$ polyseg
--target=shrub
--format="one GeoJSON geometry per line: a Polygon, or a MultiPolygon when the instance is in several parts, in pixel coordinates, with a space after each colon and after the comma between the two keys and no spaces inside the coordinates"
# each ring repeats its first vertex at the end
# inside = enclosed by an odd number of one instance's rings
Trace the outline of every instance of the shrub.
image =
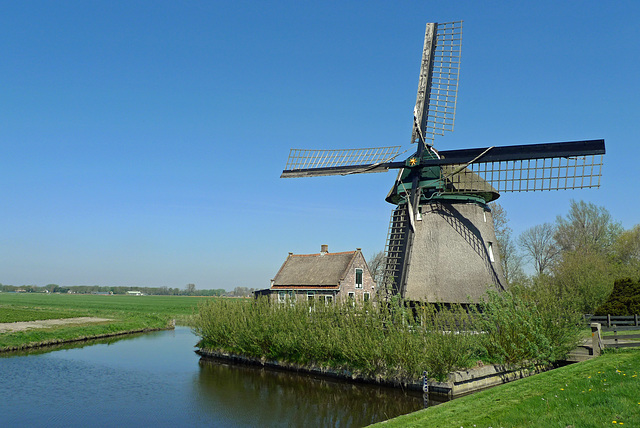
{"type": "Polygon", "coordinates": [[[613,290],[606,302],[595,311],[595,315],[632,315],[640,313],[640,281],[629,278],[615,280],[613,290]]]}
{"type": "Polygon", "coordinates": [[[286,305],[270,303],[267,297],[243,303],[225,299],[213,299],[202,302],[194,319],[194,332],[201,337],[198,347],[256,358],[323,367],[334,370],[345,370],[352,373],[398,383],[417,380],[426,370],[430,377],[442,380],[452,371],[473,366],[480,357],[499,363],[526,364],[547,363],[561,359],[576,345],[582,316],[543,287],[532,287],[499,294],[490,294],[480,313],[469,314],[458,305],[446,307],[425,303],[410,308],[397,298],[372,304],[354,305],[343,303],[309,305],[305,300],[286,305]]]}
{"type": "Polygon", "coordinates": [[[531,288],[515,287],[509,291],[499,294],[490,291],[487,301],[481,306],[483,312],[480,318],[480,327],[485,334],[481,335],[484,349],[491,360],[500,363],[525,365],[546,364],[563,359],[578,343],[582,321],[581,313],[569,303],[560,299],[543,284],[538,284],[531,288]]]}
{"type": "Polygon", "coordinates": [[[382,302],[375,306],[370,304],[352,306],[347,303],[309,306],[307,302],[297,302],[291,305],[270,304],[267,298],[242,305],[217,299],[202,302],[194,319],[194,330],[202,339],[197,346],[258,358],[263,358],[291,363],[310,364],[338,370],[344,370],[391,381],[402,382],[419,378],[425,369],[432,377],[443,378],[451,371],[466,367],[473,361],[476,337],[472,334],[448,330],[457,312],[437,311],[430,304],[419,307],[420,317],[415,317],[412,310],[396,299],[391,302],[382,302]]]}

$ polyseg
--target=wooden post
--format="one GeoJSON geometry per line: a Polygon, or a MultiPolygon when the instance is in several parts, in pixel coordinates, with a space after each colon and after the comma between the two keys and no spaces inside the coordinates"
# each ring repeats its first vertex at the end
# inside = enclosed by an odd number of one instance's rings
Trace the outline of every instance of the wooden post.
{"type": "Polygon", "coordinates": [[[610,328],[611,326],[611,315],[609,314],[607,314],[607,327],[610,328]]]}
{"type": "Polygon", "coordinates": [[[640,325],[638,323],[638,315],[636,314],[634,314],[634,325],[636,326],[640,325]]]}
{"type": "Polygon", "coordinates": [[[601,332],[601,323],[591,323],[592,337],[592,342],[593,356],[595,357],[601,355],[601,351],[604,347],[602,343],[601,332]]]}

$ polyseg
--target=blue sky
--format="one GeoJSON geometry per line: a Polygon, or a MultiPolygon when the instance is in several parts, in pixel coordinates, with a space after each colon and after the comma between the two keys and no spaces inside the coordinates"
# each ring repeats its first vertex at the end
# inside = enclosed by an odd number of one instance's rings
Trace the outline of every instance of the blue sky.
{"type": "Polygon", "coordinates": [[[515,234],[567,213],[571,197],[605,206],[626,229],[638,223],[638,198],[640,29],[640,1],[435,2],[358,2],[244,1],[178,2],[143,1],[77,2],[22,1],[0,3],[0,155],[2,207],[0,218],[0,282],[5,284],[124,285],[183,287],[190,282],[201,288],[267,287],[288,253],[313,253],[326,243],[333,252],[361,248],[367,257],[384,248],[391,206],[383,200],[395,177],[394,173],[306,179],[279,179],[290,147],[318,149],[370,147],[409,144],[425,23],[464,20],[462,61],[455,131],[436,140],[438,150],[603,138],[607,148],[601,189],[591,190],[506,194],[500,198],[515,234]]]}

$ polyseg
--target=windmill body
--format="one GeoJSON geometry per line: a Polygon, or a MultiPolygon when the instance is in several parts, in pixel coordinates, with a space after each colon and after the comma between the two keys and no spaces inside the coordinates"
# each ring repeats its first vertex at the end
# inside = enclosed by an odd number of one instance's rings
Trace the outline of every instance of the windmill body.
{"type": "Polygon", "coordinates": [[[496,241],[491,211],[485,206],[471,202],[461,202],[435,201],[419,206],[420,219],[415,222],[415,229],[411,251],[408,255],[406,282],[402,293],[405,298],[416,301],[470,303],[479,301],[489,288],[501,290],[506,286],[496,246],[496,241]]]}
{"type": "Polygon", "coordinates": [[[502,192],[554,190],[599,187],[604,150],[604,140],[594,140],[438,151],[433,145],[435,136],[453,130],[460,63],[462,22],[440,24],[427,23],[412,130],[411,143],[416,145],[412,155],[403,161],[395,160],[402,153],[400,146],[359,149],[331,150],[310,150],[292,149],[282,177],[304,177],[381,172],[398,169],[397,177],[385,200],[396,206],[391,217],[385,252],[386,259],[383,286],[409,300],[448,303],[477,303],[489,289],[503,290],[506,285],[501,267],[491,211],[488,203],[498,198],[502,192]]]}

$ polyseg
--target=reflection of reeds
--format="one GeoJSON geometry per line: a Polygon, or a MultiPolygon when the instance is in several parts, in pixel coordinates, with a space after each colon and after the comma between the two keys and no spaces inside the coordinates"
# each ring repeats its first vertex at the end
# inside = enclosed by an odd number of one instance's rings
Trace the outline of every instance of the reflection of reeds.
{"type": "Polygon", "coordinates": [[[210,402],[223,403],[226,412],[234,416],[230,419],[242,421],[245,425],[276,426],[364,426],[396,416],[418,410],[423,406],[422,393],[408,393],[396,388],[388,388],[363,384],[356,385],[326,378],[278,370],[265,369],[257,366],[233,365],[207,360],[201,360],[199,375],[196,384],[198,388],[197,397],[207,404],[202,408],[211,408],[210,402]],[[237,403],[254,403],[255,411],[248,415],[245,408],[237,403]]]}
{"type": "Polygon", "coordinates": [[[195,331],[202,339],[198,346],[207,349],[219,350],[247,356],[300,364],[307,364],[340,370],[399,384],[417,381],[426,369],[431,377],[442,379],[449,372],[470,366],[479,351],[478,335],[465,333],[474,330],[471,318],[460,308],[436,311],[433,305],[423,305],[413,311],[398,303],[379,303],[375,306],[339,304],[310,306],[305,302],[288,305],[269,304],[268,299],[259,299],[250,304],[238,305],[220,298],[202,302],[195,318],[195,331]],[[466,324],[464,330],[451,331],[453,326],[459,325],[462,318],[466,324]]]}

